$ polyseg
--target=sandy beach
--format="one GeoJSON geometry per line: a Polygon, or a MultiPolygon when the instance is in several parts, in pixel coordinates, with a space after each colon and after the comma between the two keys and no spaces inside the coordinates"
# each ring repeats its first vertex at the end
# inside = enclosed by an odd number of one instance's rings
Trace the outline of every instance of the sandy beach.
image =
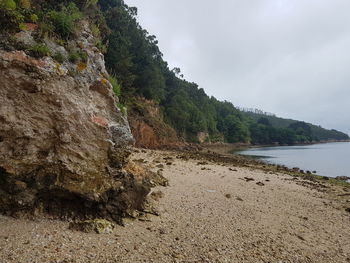
{"type": "Polygon", "coordinates": [[[172,152],[147,150],[132,154],[132,159],[150,166],[155,172],[163,168],[163,174],[169,181],[169,187],[158,187],[152,190],[162,197],[157,205],[161,215],[139,220],[127,220],[125,226],[117,226],[112,234],[88,234],[68,229],[69,222],[46,219],[31,221],[0,216],[0,263],[59,263],[166,262],[269,262],[273,263],[296,262],[350,262],[350,213],[345,210],[350,207],[350,189],[342,186],[320,185],[287,175],[245,167],[237,167],[232,164],[176,158],[177,153],[172,152]]]}

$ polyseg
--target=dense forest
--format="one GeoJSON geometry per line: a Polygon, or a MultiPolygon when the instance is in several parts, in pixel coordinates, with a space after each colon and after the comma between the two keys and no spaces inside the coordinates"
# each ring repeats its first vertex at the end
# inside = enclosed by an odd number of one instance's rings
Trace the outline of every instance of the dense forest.
{"type": "MultiPolygon", "coordinates": [[[[186,141],[197,142],[197,134],[200,132],[208,134],[207,140],[212,142],[223,141],[231,143],[240,142],[250,142],[254,144],[286,144],[305,143],[322,140],[337,140],[350,139],[347,135],[334,130],[326,130],[320,127],[303,122],[293,121],[278,125],[276,119],[269,116],[249,114],[239,111],[232,103],[225,101],[219,101],[213,97],[209,97],[197,84],[184,79],[179,68],[170,69],[159,48],[156,37],[143,29],[137,21],[137,8],[127,6],[123,0],[76,0],[72,1],[34,0],[0,0],[0,31],[9,30],[15,31],[23,28],[25,22],[38,23],[41,38],[51,37],[65,45],[69,45],[69,39],[74,32],[78,19],[89,19],[92,31],[96,39],[96,44],[105,55],[106,65],[111,76],[110,81],[116,94],[120,97],[119,108],[127,108],[130,112],[137,107],[137,97],[143,97],[157,102],[162,112],[165,121],[175,129],[179,137],[186,141]]],[[[84,61],[84,55],[73,49],[68,58],[63,58],[61,54],[51,54],[57,61],[61,62],[66,59],[73,61],[84,61]]],[[[47,56],[49,52],[43,43],[41,46],[30,47],[26,50],[37,56],[47,56]]]]}
{"type": "Polygon", "coordinates": [[[284,129],[292,129],[295,133],[299,142],[318,141],[343,140],[348,140],[349,136],[346,134],[339,131],[333,129],[329,130],[323,128],[312,124],[290,119],[281,118],[271,114],[258,113],[249,111],[245,111],[241,113],[255,122],[260,125],[260,136],[254,136],[255,143],[269,143],[272,141],[268,139],[268,137],[264,139],[263,130],[267,130],[272,128],[281,130],[284,129]]]}

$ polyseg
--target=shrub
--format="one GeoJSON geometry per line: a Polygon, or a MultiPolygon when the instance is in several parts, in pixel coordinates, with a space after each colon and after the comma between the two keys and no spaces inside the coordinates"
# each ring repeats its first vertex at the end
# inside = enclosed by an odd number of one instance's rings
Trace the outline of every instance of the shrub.
{"type": "Polygon", "coordinates": [[[114,92],[116,96],[120,96],[121,94],[121,88],[115,76],[109,76],[109,79],[108,79],[111,84],[113,88],[113,92],[114,92]]]}
{"type": "Polygon", "coordinates": [[[100,36],[100,31],[97,25],[93,24],[90,26],[90,27],[92,35],[96,38],[99,38],[100,36]]]}
{"type": "Polygon", "coordinates": [[[18,28],[21,30],[25,30],[26,29],[26,25],[23,23],[19,23],[18,28]]]}
{"type": "Polygon", "coordinates": [[[0,4],[1,8],[4,8],[6,10],[15,10],[17,6],[15,1],[13,0],[2,0],[1,2],[0,0],[0,4]]]}
{"type": "Polygon", "coordinates": [[[122,114],[126,115],[127,113],[127,108],[124,104],[120,103],[119,102],[116,106],[121,110],[122,114]]]}
{"type": "Polygon", "coordinates": [[[71,50],[69,53],[69,57],[68,57],[70,62],[75,63],[81,62],[86,63],[87,63],[88,56],[87,58],[87,53],[83,51],[71,50]]]}
{"type": "Polygon", "coordinates": [[[57,61],[57,62],[62,63],[66,60],[65,56],[61,53],[59,52],[57,53],[52,57],[57,61]]]}
{"type": "Polygon", "coordinates": [[[98,1],[99,0],[86,0],[85,4],[85,8],[89,7],[93,5],[96,5],[98,1]]]}
{"type": "Polygon", "coordinates": [[[50,51],[46,44],[42,43],[43,44],[37,44],[33,46],[29,49],[30,52],[33,56],[38,57],[48,56],[50,55],[50,51]]]}
{"type": "Polygon", "coordinates": [[[78,53],[82,62],[87,63],[88,57],[87,53],[84,51],[79,51],[78,53]]]}
{"type": "Polygon", "coordinates": [[[7,31],[18,31],[20,23],[24,22],[24,17],[18,9],[17,11],[17,5],[15,1],[13,0],[0,0],[0,32],[7,31]]]}
{"type": "Polygon", "coordinates": [[[74,51],[70,51],[69,54],[68,58],[70,62],[75,63],[77,63],[80,59],[79,53],[78,52],[73,50],[74,51]]]}
{"type": "Polygon", "coordinates": [[[30,9],[31,8],[31,4],[30,0],[20,0],[19,3],[20,8],[26,9],[30,9]]]}
{"type": "Polygon", "coordinates": [[[32,14],[30,17],[31,22],[36,23],[38,20],[38,16],[36,14],[32,14]]]}
{"type": "Polygon", "coordinates": [[[52,11],[48,13],[49,16],[53,24],[55,32],[62,37],[67,39],[71,36],[74,31],[76,22],[80,19],[82,15],[78,8],[74,3],[70,2],[67,7],[62,7],[60,11],[52,11]]]}
{"type": "Polygon", "coordinates": [[[40,22],[39,25],[39,29],[40,33],[39,31],[40,38],[46,38],[53,33],[54,29],[54,28],[50,23],[44,22],[40,22]]]}

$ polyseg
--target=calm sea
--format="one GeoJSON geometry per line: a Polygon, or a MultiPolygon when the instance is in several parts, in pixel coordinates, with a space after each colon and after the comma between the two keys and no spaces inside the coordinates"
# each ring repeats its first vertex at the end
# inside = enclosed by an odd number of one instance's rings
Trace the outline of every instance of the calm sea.
{"type": "Polygon", "coordinates": [[[239,152],[237,153],[244,155],[248,155],[257,157],[269,163],[285,165],[290,168],[297,167],[304,170],[317,171],[317,174],[330,177],[343,176],[350,176],[350,142],[339,142],[337,143],[332,143],[318,144],[303,146],[290,146],[272,147],[254,148],[239,152]]]}

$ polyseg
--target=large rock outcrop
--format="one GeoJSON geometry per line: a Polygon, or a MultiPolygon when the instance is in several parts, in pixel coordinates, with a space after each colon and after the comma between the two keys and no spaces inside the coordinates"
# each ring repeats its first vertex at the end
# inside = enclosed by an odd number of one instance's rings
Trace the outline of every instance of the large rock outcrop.
{"type": "MultiPolygon", "coordinates": [[[[95,46],[87,22],[82,24],[81,32],[70,45],[76,46],[88,56],[86,63],[57,62],[52,57],[34,58],[21,51],[9,48],[4,43],[0,52],[0,212],[12,215],[45,214],[61,217],[100,217],[112,219],[116,221],[134,210],[142,210],[145,198],[150,191],[147,176],[136,177],[124,168],[127,164],[133,140],[126,117],[116,106],[118,98],[114,95],[105,69],[103,56],[95,46]]],[[[54,51],[67,52],[65,48],[47,40],[47,46],[54,51]]],[[[18,36],[18,41],[25,40],[31,42],[32,30],[18,36]]]]}

